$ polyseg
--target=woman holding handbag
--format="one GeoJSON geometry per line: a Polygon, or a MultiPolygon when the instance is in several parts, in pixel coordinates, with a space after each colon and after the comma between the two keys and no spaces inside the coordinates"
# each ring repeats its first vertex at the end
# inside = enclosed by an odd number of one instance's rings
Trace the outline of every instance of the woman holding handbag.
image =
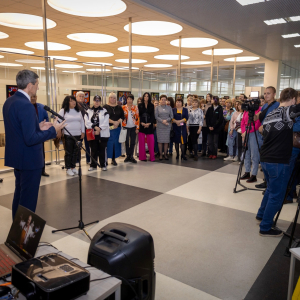
{"type": "Polygon", "coordinates": [[[143,161],[147,161],[146,151],[145,144],[145,137],[147,137],[148,148],[150,155],[150,161],[155,162],[154,145],[154,130],[153,125],[155,121],[154,112],[154,106],[151,102],[151,95],[147,92],[143,94],[142,103],[138,105],[139,114],[140,118],[139,135],[139,160],[143,161]]]}
{"type": "Polygon", "coordinates": [[[109,103],[103,106],[105,107],[102,108],[105,108],[109,114],[109,120],[110,136],[107,145],[107,156],[112,159],[111,164],[115,166],[117,166],[117,161],[116,163],[115,159],[121,156],[121,143],[119,143],[119,138],[121,130],[121,126],[122,122],[124,119],[124,112],[122,108],[122,106],[118,105],[117,101],[117,97],[115,93],[111,92],[109,96],[109,103]]]}
{"type": "Polygon", "coordinates": [[[126,153],[127,157],[125,158],[124,162],[128,162],[137,163],[133,156],[134,152],[136,137],[138,133],[139,129],[139,114],[138,107],[134,105],[133,106],[134,97],[131,93],[127,97],[127,104],[122,107],[124,112],[124,117],[123,124],[122,122],[123,127],[127,129],[126,142],[125,140],[126,149],[126,153]]]}
{"type": "Polygon", "coordinates": [[[78,171],[76,168],[76,162],[79,150],[75,141],[65,130],[66,128],[75,138],[78,141],[84,138],[85,134],[85,127],[83,118],[78,106],[75,96],[66,96],[62,104],[62,108],[59,113],[66,121],[67,125],[63,131],[64,136],[65,140],[65,165],[67,174],[70,176],[78,175],[78,171]]]}
{"type": "Polygon", "coordinates": [[[107,147],[107,143],[109,139],[110,135],[109,124],[109,115],[106,109],[101,107],[101,96],[96,95],[93,100],[93,108],[88,109],[87,113],[84,118],[85,122],[87,138],[91,149],[91,156],[96,162],[92,160],[88,171],[92,171],[97,169],[97,163],[99,158],[99,160],[102,171],[107,171],[106,151],[107,147]]]}

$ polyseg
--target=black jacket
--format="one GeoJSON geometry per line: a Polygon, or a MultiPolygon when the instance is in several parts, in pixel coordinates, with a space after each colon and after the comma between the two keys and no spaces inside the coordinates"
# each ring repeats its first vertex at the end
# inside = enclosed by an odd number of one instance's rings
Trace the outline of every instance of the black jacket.
{"type": "Polygon", "coordinates": [[[146,134],[153,134],[154,132],[154,130],[153,125],[155,121],[154,110],[154,106],[150,101],[147,106],[147,109],[144,104],[144,103],[139,104],[138,106],[140,121],[139,132],[146,134]],[[147,128],[146,128],[140,124],[143,123],[151,123],[151,125],[147,128]]]}
{"type": "MultiPolygon", "coordinates": [[[[213,133],[218,133],[221,129],[223,125],[224,120],[223,115],[223,110],[222,106],[218,105],[219,106],[215,109],[214,110],[214,106],[209,107],[206,114],[206,123],[208,128],[211,127],[215,128],[214,129],[213,133]]],[[[210,130],[207,132],[211,132],[210,130]]]]}

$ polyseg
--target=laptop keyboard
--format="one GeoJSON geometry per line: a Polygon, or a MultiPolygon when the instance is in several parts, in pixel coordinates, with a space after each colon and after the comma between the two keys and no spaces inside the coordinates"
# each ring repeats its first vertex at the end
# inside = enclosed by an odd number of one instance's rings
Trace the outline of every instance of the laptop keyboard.
{"type": "Polygon", "coordinates": [[[11,273],[12,269],[12,266],[16,264],[2,249],[0,249],[0,277],[1,275],[2,274],[11,273]]]}

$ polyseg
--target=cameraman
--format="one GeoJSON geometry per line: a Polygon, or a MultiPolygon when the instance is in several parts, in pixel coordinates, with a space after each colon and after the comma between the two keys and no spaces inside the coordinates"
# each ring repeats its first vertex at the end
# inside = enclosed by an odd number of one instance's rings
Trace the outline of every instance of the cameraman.
{"type": "Polygon", "coordinates": [[[293,123],[292,118],[296,118],[295,114],[300,112],[300,104],[295,105],[298,93],[297,91],[291,88],[287,88],[282,91],[280,97],[280,104],[278,108],[273,110],[267,116],[267,109],[258,116],[261,121],[264,119],[263,132],[263,144],[261,148],[261,164],[267,183],[267,188],[256,217],[257,221],[261,221],[259,235],[264,236],[278,237],[282,235],[282,231],[276,229],[272,229],[273,218],[281,206],[290,176],[291,164],[291,157],[293,145],[293,123]]]}
{"type": "MultiPolygon", "coordinates": [[[[256,120],[253,127],[253,123],[251,123],[251,128],[248,139],[247,145],[247,149],[244,160],[245,164],[245,171],[244,175],[239,179],[244,180],[248,183],[252,183],[257,181],[258,166],[260,161],[259,147],[260,147],[262,143],[262,139],[259,134],[258,130],[261,124],[260,120],[256,120]],[[252,163],[252,174],[250,177],[251,165],[252,163]]],[[[249,112],[245,110],[241,123],[241,128],[243,143],[246,135],[246,126],[250,126],[249,121],[249,112]]],[[[261,107],[260,107],[255,111],[255,115],[259,114],[261,107]]],[[[248,103],[247,103],[244,105],[253,105],[248,103]]]]}
{"type": "MultiPolygon", "coordinates": [[[[264,94],[264,99],[265,103],[262,107],[261,110],[262,114],[266,109],[266,113],[265,116],[267,116],[273,110],[278,108],[280,103],[279,102],[275,100],[276,93],[276,89],[272,86],[270,86],[266,88],[264,94]]],[[[261,188],[265,189],[267,186],[265,179],[264,179],[263,183],[254,186],[257,188],[261,188]]],[[[263,125],[264,119],[264,117],[261,121],[261,125],[263,125]]]]}

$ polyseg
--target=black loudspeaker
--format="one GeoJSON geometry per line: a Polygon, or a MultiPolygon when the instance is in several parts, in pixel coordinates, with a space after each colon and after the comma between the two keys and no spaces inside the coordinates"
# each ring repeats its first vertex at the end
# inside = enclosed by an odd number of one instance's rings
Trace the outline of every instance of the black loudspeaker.
{"type": "Polygon", "coordinates": [[[154,300],[155,296],[155,290],[156,274],[154,270],[154,258],[155,258],[153,238],[149,233],[139,228],[129,224],[119,223],[110,223],[97,232],[91,242],[88,255],[88,264],[89,264],[113,276],[125,278],[127,281],[122,280],[121,293],[121,300],[128,300],[136,299],[136,295],[132,290],[133,287],[140,300],[154,300]],[[130,283],[132,288],[128,287],[128,282],[130,283]]]}

